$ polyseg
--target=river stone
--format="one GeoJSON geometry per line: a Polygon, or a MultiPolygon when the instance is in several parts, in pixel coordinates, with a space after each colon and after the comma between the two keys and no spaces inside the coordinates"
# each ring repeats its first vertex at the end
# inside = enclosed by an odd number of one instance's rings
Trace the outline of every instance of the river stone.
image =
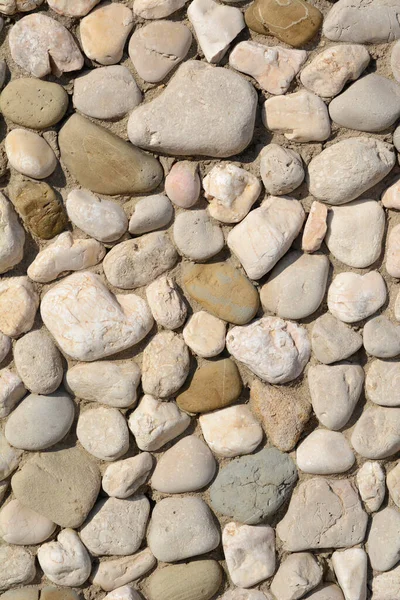
{"type": "Polygon", "coordinates": [[[81,17],[86,15],[100,0],[48,0],[48,4],[53,11],[59,14],[64,16],[75,17],[81,17]]]}
{"type": "Polygon", "coordinates": [[[204,265],[184,263],[182,267],[182,280],[187,293],[206,310],[218,317],[228,322],[239,325],[247,323],[255,316],[259,305],[259,297],[256,289],[244,275],[229,262],[224,262],[204,265]]]}
{"type": "Polygon", "coordinates": [[[160,163],[152,156],[146,154],[126,142],[106,129],[77,114],[73,114],[59,132],[58,138],[61,154],[61,160],[65,166],[78,181],[81,186],[98,193],[110,195],[127,194],[133,194],[150,191],[159,185],[162,178],[162,169],[160,163]]]}
{"type": "Polygon", "coordinates": [[[330,364],[347,358],[354,354],[363,344],[361,335],[330,314],[326,313],[317,319],[314,324],[311,335],[312,350],[318,360],[325,364],[330,364]]]}
{"type": "Polygon", "coordinates": [[[290,193],[298,187],[303,182],[305,174],[301,157],[298,153],[277,144],[270,143],[260,152],[260,172],[263,183],[267,192],[273,195],[281,195],[290,193]]]}
{"type": "Polygon", "coordinates": [[[360,496],[364,503],[365,507],[368,512],[375,512],[379,509],[384,499],[386,493],[385,478],[385,473],[381,465],[374,461],[366,461],[359,469],[356,476],[356,482],[359,489],[360,496]]]}
{"type": "Polygon", "coordinates": [[[18,340],[14,347],[13,353],[15,366],[26,388],[35,394],[48,394],[54,392],[59,386],[62,380],[63,374],[63,368],[61,355],[50,336],[44,331],[39,330],[30,332],[18,340]]]}
{"type": "Polygon", "coordinates": [[[328,431],[324,429],[317,429],[312,432],[301,442],[296,451],[296,460],[298,468],[305,473],[324,475],[344,473],[352,467],[355,461],[355,457],[346,439],[342,433],[335,431],[328,431]]]}
{"type": "Polygon", "coordinates": [[[236,401],[239,397],[242,390],[242,383],[238,369],[235,363],[229,358],[213,361],[204,361],[200,367],[194,374],[189,383],[187,388],[177,396],[177,404],[183,410],[190,413],[202,413],[226,407],[236,401]],[[203,390],[207,390],[206,395],[203,390]]]}
{"type": "MultiPolygon", "coordinates": [[[[2,594],[2,600],[39,600],[39,588],[19,588],[17,589],[12,589],[2,594]]],[[[260,599],[263,600],[265,599],[260,599]]]]}
{"type": "MultiPolygon", "coordinates": [[[[1,332],[0,333],[0,364],[2,363],[9,353],[11,349],[11,339],[7,336],[1,332]]],[[[1,388],[1,383],[0,385],[0,390],[1,388]]],[[[0,393],[0,398],[1,396],[1,391],[0,393]]]]}
{"type": "MultiPolygon", "coordinates": [[[[0,549],[0,563],[2,567],[0,574],[0,590],[6,590],[15,585],[21,584],[25,585],[31,583],[34,579],[36,575],[35,558],[26,548],[4,545],[0,549]]],[[[24,600],[18,595],[15,600],[19,599],[24,600]]]]}
{"type": "Polygon", "coordinates": [[[137,591],[130,586],[126,585],[118,588],[114,590],[105,596],[103,600],[142,600],[142,595],[137,591]]]}
{"type": "Polygon", "coordinates": [[[23,69],[39,79],[51,74],[59,77],[63,73],[81,69],[84,63],[83,57],[72,35],[61,23],[47,16],[42,12],[36,12],[17,21],[10,31],[9,44],[13,60],[23,69]]]}
{"type": "Polygon", "coordinates": [[[311,349],[306,330],[295,323],[289,322],[276,317],[263,317],[246,326],[233,328],[227,333],[226,343],[227,349],[234,358],[243,363],[254,373],[264,381],[271,383],[285,383],[297,378],[302,372],[310,357],[311,349]]]}
{"type": "Polygon", "coordinates": [[[204,155],[214,157],[228,157],[239,153],[250,144],[253,134],[257,99],[257,95],[252,85],[238,74],[226,69],[212,67],[200,61],[190,60],[181,65],[176,74],[163,92],[153,100],[135,109],[131,114],[128,125],[128,135],[132,143],[149,150],[182,156],[195,155],[204,155]],[[236,99],[234,107],[231,102],[232,96],[236,99]],[[227,118],[233,126],[227,127],[227,118]]]}
{"type": "Polygon", "coordinates": [[[365,325],[363,329],[363,344],[366,351],[371,355],[380,358],[391,358],[400,354],[400,327],[391,322],[388,318],[382,315],[380,315],[369,320],[365,325]]]}
{"type": "MultiPolygon", "coordinates": [[[[394,182],[394,183],[385,189],[381,197],[381,200],[384,207],[393,209],[398,210],[400,209],[400,180],[398,177],[394,182]]],[[[400,131],[400,127],[398,127],[393,134],[393,142],[397,151],[400,147],[400,139],[397,139],[396,132],[399,137],[400,131]]]]}
{"type": "Polygon", "coordinates": [[[157,194],[142,198],[135,204],[133,213],[129,222],[129,232],[134,235],[140,235],[166,226],[171,220],[174,214],[173,206],[168,198],[165,194],[157,194]]]}
{"type": "Polygon", "coordinates": [[[388,572],[375,575],[372,579],[372,590],[373,594],[372,596],[373,600],[392,600],[393,598],[397,598],[400,586],[400,565],[388,572]]]}
{"type": "Polygon", "coordinates": [[[327,206],[317,201],[313,201],[304,227],[301,247],[304,252],[312,253],[318,250],[321,246],[326,234],[327,228],[327,220],[328,210],[327,206]]]}
{"type": "Polygon", "coordinates": [[[400,513],[395,507],[387,507],[372,516],[372,523],[368,538],[368,553],[372,569],[379,571],[388,571],[400,560],[400,543],[399,539],[400,531],[400,513]]]}
{"type": "MultiPolygon", "coordinates": [[[[13,15],[18,12],[27,12],[33,10],[38,7],[43,3],[43,0],[1,0],[0,5],[0,13],[7,15],[13,15]]],[[[2,30],[4,26],[4,20],[1,25],[2,30]]]]}
{"type": "MultiPolygon", "coordinates": [[[[262,591],[255,589],[234,588],[227,591],[221,596],[221,600],[274,600],[271,594],[267,590],[262,591]]],[[[25,600],[24,598],[20,600],[25,600]]]]}
{"type": "Polygon", "coordinates": [[[216,317],[205,311],[198,311],[191,316],[184,328],[182,333],[185,342],[194,353],[204,358],[214,357],[221,353],[224,349],[225,345],[226,323],[216,317]]]}
{"type": "Polygon", "coordinates": [[[391,42],[400,37],[400,8],[395,0],[373,0],[367,3],[362,0],[339,0],[326,16],[323,28],[323,34],[329,39],[335,41],[358,43],[372,43],[391,42]]]}
{"type": "Polygon", "coordinates": [[[182,255],[187,258],[194,261],[203,261],[207,260],[222,250],[225,241],[222,229],[210,217],[206,210],[192,210],[180,212],[175,218],[173,230],[173,235],[175,244],[182,255]]]}
{"type": "Polygon", "coordinates": [[[165,562],[173,562],[210,552],[217,547],[220,542],[220,533],[214,521],[214,516],[205,502],[199,497],[184,497],[182,498],[164,498],[156,504],[153,510],[147,533],[147,542],[151,551],[158,560],[165,562]]]}
{"type": "Polygon", "coordinates": [[[0,229],[1,233],[0,242],[0,273],[2,274],[10,270],[20,262],[23,258],[24,253],[25,233],[23,228],[20,224],[12,205],[1,192],[0,195],[0,229]]]}
{"type": "Polygon", "coordinates": [[[63,87],[57,84],[39,80],[32,78],[22,78],[11,81],[2,92],[0,98],[0,109],[4,116],[19,125],[33,129],[45,129],[54,125],[62,119],[68,107],[68,96],[63,87]]]}
{"type": "Polygon", "coordinates": [[[341,365],[319,365],[311,366],[308,371],[308,383],[313,407],[315,414],[322,425],[332,430],[338,430],[345,426],[349,420],[360,397],[362,391],[364,380],[364,371],[362,367],[358,365],[346,364],[341,365]]]}
{"type": "MultiPolygon", "coordinates": [[[[399,462],[395,467],[388,472],[386,480],[387,485],[390,499],[393,501],[396,506],[400,507],[400,475],[399,462]]],[[[383,488],[385,494],[385,486],[383,480],[383,488]]]]}
{"type": "Polygon", "coordinates": [[[77,533],[71,529],[64,529],[58,535],[57,540],[43,545],[38,550],[38,561],[46,577],[53,583],[64,586],[79,586],[85,583],[89,577],[92,568],[91,559],[86,549],[82,543],[77,533]]]}
{"type": "Polygon", "coordinates": [[[173,279],[166,274],[157,279],[146,288],[146,298],[155,321],[164,328],[174,330],[180,328],[186,320],[187,312],[187,308],[183,297],[173,279]]]}
{"type": "Polygon", "coordinates": [[[138,365],[132,361],[125,363],[121,363],[109,361],[102,361],[89,363],[76,364],[67,370],[65,377],[65,381],[70,391],[77,397],[85,400],[99,403],[118,408],[131,408],[136,404],[137,396],[137,389],[139,385],[141,374],[138,365]]]}
{"type": "Polygon", "coordinates": [[[12,278],[0,280],[0,331],[4,334],[10,337],[17,337],[24,333],[28,332],[32,327],[35,319],[36,313],[39,303],[39,297],[34,287],[27,277],[14,277],[12,278]]]}
{"type": "Polygon", "coordinates": [[[392,72],[397,82],[400,82],[400,46],[399,42],[396,42],[393,47],[392,49],[391,58],[390,63],[391,61],[391,66],[392,72]]]}
{"type": "Polygon", "coordinates": [[[214,560],[197,560],[186,564],[172,565],[167,566],[161,569],[157,569],[147,580],[145,586],[146,597],[150,600],[175,600],[178,598],[181,600],[209,600],[214,596],[221,586],[223,579],[223,572],[218,562],[214,560]]]}
{"type": "Polygon", "coordinates": [[[45,140],[36,133],[23,129],[18,128],[9,132],[5,140],[5,149],[9,162],[14,169],[23,175],[37,179],[43,179],[48,177],[55,171],[57,164],[57,159],[51,147],[45,140]]]}
{"type": "Polygon", "coordinates": [[[346,265],[356,268],[366,268],[378,260],[382,251],[382,243],[385,230],[385,212],[379,203],[374,200],[357,200],[341,206],[332,206],[327,219],[328,226],[325,241],[331,254],[346,265]]]}
{"type": "Polygon", "coordinates": [[[241,263],[250,279],[259,279],[269,272],[283,255],[287,252],[300,231],[305,218],[305,214],[300,202],[291,198],[270,196],[260,207],[250,212],[243,220],[230,231],[227,237],[227,243],[230,249],[236,256],[241,263]]]}
{"type": "Polygon", "coordinates": [[[348,479],[334,480],[322,478],[312,478],[301,483],[297,488],[292,497],[287,511],[283,519],[278,523],[276,531],[283,544],[284,551],[294,552],[311,549],[317,549],[351,547],[364,541],[368,520],[368,516],[362,509],[354,484],[348,479]],[[317,513],[319,518],[314,518],[317,513]]]}
{"type": "Polygon", "coordinates": [[[340,273],[335,277],[328,290],[328,296],[327,301],[330,312],[339,319],[347,323],[351,323],[363,320],[376,312],[386,302],[387,292],[384,280],[378,271],[371,271],[363,275],[351,272],[344,272],[340,273]]]}
{"type": "Polygon", "coordinates": [[[147,480],[153,467],[153,458],[150,453],[144,452],[133,457],[110,464],[105,470],[102,481],[102,489],[110,496],[124,499],[134,494],[140,486],[144,484],[147,480]]]}
{"type": "Polygon", "coordinates": [[[77,593],[71,589],[62,589],[54,587],[42,587],[40,595],[40,600],[80,600],[80,599],[77,593]]]}
{"type": "Polygon", "coordinates": [[[89,272],[78,272],[63,280],[48,291],[41,300],[41,315],[44,323],[62,350],[74,360],[91,361],[106,357],[128,348],[142,340],[152,328],[153,319],[146,302],[134,294],[120,295],[114,296],[105,286],[99,276],[89,272]],[[103,326],[99,330],[99,322],[103,322],[103,326]]]}
{"type": "MultiPolygon", "coordinates": [[[[73,104],[76,109],[85,115],[98,119],[120,119],[138,105],[142,99],[142,94],[129,70],[125,67],[121,65],[112,65],[114,66],[103,67],[92,70],[85,74],[75,79],[74,83],[73,104]]],[[[0,98],[0,108],[1,106],[1,96],[0,98]]]]}
{"type": "Polygon", "coordinates": [[[262,440],[263,436],[262,428],[249,409],[246,405],[236,405],[224,409],[201,415],[199,421],[204,439],[213,452],[219,456],[228,457],[233,457],[252,453],[258,446],[262,440]]]}
{"type": "Polygon", "coordinates": [[[308,42],[316,35],[322,24],[323,17],[320,11],[312,5],[302,0],[289,0],[288,2],[282,3],[277,0],[257,0],[246,9],[245,17],[246,23],[251,30],[264,35],[271,35],[292,46],[297,47],[304,45],[308,42]]]}
{"type": "Polygon", "coordinates": [[[47,518],[24,506],[17,500],[11,500],[8,504],[3,507],[0,512],[0,534],[4,541],[9,544],[22,545],[35,545],[41,543],[51,536],[56,528],[55,524],[47,518]]]}
{"type": "Polygon", "coordinates": [[[134,16],[138,16],[144,19],[160,19],[169,16],[184,6],[185,4],[184,0],[135,0],[133,7],[134,16]]]}
{"type": "Polygon", "coordinates": [[[373,406],[366,409],[358,420],[351,436],[351,443],[356,452],[365,458],[374,459],[379,459],[386,458],[395,454],[400,450],[400,409],[377,406],[373,406]]]}
{"type": "Polygon", "coordinates": [[[80,413],[78,420],[76,431],[78,439],[82,446],[91,454],[97,458],[106,461],[112,461],[118,459],[128,451],[129,447],[129,432],[125,418],[116,408],[104,407],[98,407],[80,413]]]}
{"type": "Polygon", "coordinates": [[[228,465],[220,469],[219,473],[210,488],[210,500],[212,508],[218,513],[229,517],[242,523],[251,524],[256,524],[271,518],[289,497],[297,479],[297,470],[291,458],[287,455],[274,448],[266,448],[254,455],[242,457],[230,461],[228,465]]]}
{"type": "Polygon", "coordinates": [[[365,386],[366,394],[367,398],[376,404],[383,406],[393,407],[400,406],[400,391],[398,386],[398,382],[400,378],[400,362],[390,362],[379,360],[374,360],[369,366],[366,377],[365,386]]]}
{"type": "Polygon", "coordinates": [[[99,563],[97,567],[94,571],[92,583],[99,586],[106,591],[111,591],[117,588],[133,581],[137,579],[146,573],[155,566],[157,561],[149,549],[147,548],[133,555],[111,560],[105,560],[99,563]]]}
{"type": "Polygon", "coordinates": [[[3,481],[17,469],[22,455],[22,451],[13,447],[9,445],[5,436],[1,431],[0,433],[0,481],[3,481]]]}
{"type": "Polygon", "coordinates": [[[340,587],[338,585],[331,583],[325,584],[327,585],[322,584],[318,587],[316,591],[312,591],[307,597],[307,600],[345,600],[345,598],[340,587]]]}
{"type": "Polygon", "coordinates": [[[181,336],[169,331],[161,331],[155,335],[143,351],[142,376],[142,385],[144,393],[153,395],[159,398],[166,398],[175,394],[181,387],[184,383],[189,373],[190,357],[188,349],[181,336]]]}
{"type": "Polygon", "coordinates": [[[352,548],[344,551],[335,551],[332,556],[332,562],[337,580],[343,592],[345,598],[349,600],[367,600],[367,581],[368,559],[367,553],[361,548],[352,548]]]}
{"type": "Polygon", "coordinates": [[[174,267],[178,257],[177,253],[169,237],[167,232],[152,232],[137,238],[128,240],[113,247],[103,261],[104,272],[109,282],[115,287],[125,289],[132,289],[149,284],[165,272],[174,267]]]}
{"type": "Polygon", "coordinates": [[[395,163],[395,156],[392,146],[374,138],[354,137],[334,143],[312,159],[308,166],[309,192],[316,198],[333,205],[340,205],[353,200],[382,180],[391,170],[395,163]],[[353,165],[351,171],[347,170],[349,164],[353,165]]]}
{"type": "MultiPolygon", "coordinates": [[[[8,369],[2,369],[0,372],[0,419],[6,417],[13,409],[23,397],[26,393],[25,387],[20,377],[8,369]]],[[[11,350],[11,342],[8,349],[11,350]]]]}
{"type": "Polygon", "coordinates": [[[126,499],[109,498],[101,500],[96,504],[85,523],[80,532],[81,539],[92,555],[99,556],[123,556],[130,555],[137,551],[143,540],[150,511],[150,504],[146,496],[139,495],[126,499]]]}
{"type": "Polygon", "coordinates": [[[263,308],[266,313],[275,313],[278,317],[293,319],[303,319],[312,314],[319,308],[325,293],[329,269],[329,261],[327,257],[321,254],[304,254],[298,250],[286,254],[277,264],[270,273],[268,280],[261,288],[260,297],[263,308]],[[295,297],[297,302],[292,302],[295,297]]]}
{"type": "Polygon", "coordinates": [[[77,528],[83,523],[92,507],[99,493],[101,480],[99,470],[94,460],[85,453],[77,448],[71,448],[37,454],[30,458],[16,474],[12,477],[11,484],[15,496],[21,503],[63,527],[77,528]]]}
{"type": "Polygon", "coordinates": [[[169,449],[163,455],[159,460],[151,478],[151,486],[153,489],[166,494],[177,494],[196,491],[206,487],[213,477],[216,470],[216,462],[208,446],[199,438],[194,435],[190,435],[180,440],[169,449]]]}
{"type": "Polygon", "coordinates": [[[172,166],[165,179],[165,191],[170,200],[176,205],[182,208],[189,208],[195,204],[199,198],[201,187],[200,179],[198,171],[198,163],[189,161],[179,161],[172,166]]]}
{"type": "Polygon", "coordinates": [[[400,262],[399,258],[400,238],[400,226],[396,225],[390,232],[387,242],[386,269],[389,274],[393,277],[400,278],[400,262]]]}
{"type": "Polygon", "coordinates": [[[279,600],[296,600],[303,597],[308,592],[316,587],[321,581],[323,573],[321,567],[311,553],[301,552],[303,553],[290,554],[286,559],[282,561],[277,572],[272,581],[270,589],[279,600]]]}

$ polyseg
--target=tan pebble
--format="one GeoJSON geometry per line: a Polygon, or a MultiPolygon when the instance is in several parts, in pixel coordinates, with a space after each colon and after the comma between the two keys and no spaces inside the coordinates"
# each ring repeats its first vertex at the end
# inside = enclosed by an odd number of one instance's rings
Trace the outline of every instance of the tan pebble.
{"type": "Polygon", "coordinates": [[[225,457],[232,457],[250,453],[254,451],[261,442],[263,435],[262,429],[258,422],[254,417],[248,407],[244,405],[237,405],[201,415],[199,419],[200,424],[204,438],[208,445],[215,454],[225,457]]]}
{"type": "Polygon", "coordinates": [[[389,274],[393,277],[400,278],[400,225],[396,225],[391,231],[388,237],[387,245],[386,250],[387,250],[386,259],[386,269],[389,274]]]}
{"type": "Polygon", "coordinates": [[[107,560],[100,562],[95,572],[92,580],[93,584],[99,586],[106,591],[111,591],[117,588],[133,581],[137,579],[149,571],[156,564],[156,560],[148,547],[136,554],[111,560],[107,560]]]}
{"type": "Polygon", "coordinates": [[[34,10],[42,4],[43,4],[44,0],[0,0],[0,13],[7,15],[13,15],[19,12],[28,12],[34,10]]]}
{"type": "Polygon", "coordinates": [[[133,11],[135,15],[145,19],[160,19],[166,17],[180,9],[186,4],[185,0],[135,0],[133,6],[133,11]]]}
{"type": "Polygon", "coordinates": [[[99,3],[100,0],[49,0],[47,2],[52,10],[59,14],[72,17],[82,17],[86,15],[95,5],[99,3]]]}
{"type": "Polygon", "coordinates": [[[381,199],[382,203],[386,208],[400,210],[400,179],[399,179],[386,189],[382,195],[381,199]]]}
{"type": "Polygon", "coordinates": [[[200,311],[193,314],[183,330],[183,337],[186,343],[194,353],[205,358],[216,356],[222,352],[225,346],[225,339],[226,325],[224,321],[205,311],[200,311]]]}
{"type": "Polygon", "coordinates": [[[210,600],[218,590],[223,580],[223,572],[218,562],[214,560],[197,560],[186,564],[172,565],[156,570],[149,578],[146,582],[145,590],[146,596],[149,600],[176,600],[177,597],[181,600],[210,600]]]}
{"type": "Polygon", "coordinates": [[[57,526],[52,521],[23,505],[17,500],[11,500],[0,512],[0,529],[1,535],[4,541],[10,544],[21,545],[32,545],[41,543],[47,539],[54,531],[57,526]]]}
{"type": "Polygon", "coordinates": [[[200,194],[200,179],[198,173],[198,165],[189,161],[182,161],[174,164],[171,169],[165,180],[165,190],[168,197],[174,204],[183,208],[189,208],[197,202],[200,194]]]}
{"type": "Polygon", "coordinates": [[[57,165],[57,160],[53,151],[44,139],[37,134],[27,130],[21,129],[13,129],[7,136],[5,142],[5,148],[8,159],[12,167],[24,175],[37,179],[44,179],[53,173],[57,165]]]}
{"type": "Polygon", "coordinates": [[[327,206],[317,201],[314,201],[311,206],[304,229],[302,239],[302,250],[309,253],[312,253],[316,251],[320,248],[325,236],[327,229],[327,220],[328,210],[327,206]]]}
{"type": "Polygon", "coordinates": [[[28,331],[32,328],[39,303],[39,297],[30,281],[25,277],[15,277],[10,279],[4,279],[0,284],[0,331],[6,335],[12,337],[16,337],[28,331]]]}

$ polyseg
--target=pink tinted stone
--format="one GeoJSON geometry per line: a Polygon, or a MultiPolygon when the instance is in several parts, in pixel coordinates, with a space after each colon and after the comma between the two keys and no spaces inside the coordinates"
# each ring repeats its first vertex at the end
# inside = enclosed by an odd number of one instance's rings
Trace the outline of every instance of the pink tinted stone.
{"type": "Polygon", "coordinates": [[[197,202],[200,194],[200,179],[198,173],[198,168],[197,164],[189,161],[182,161],[174,164],[166,178],[165,183],[165,191],[170,200],[176,205],[185,208],[189,208],[197,202]]]}
{"type": "Polygon", "coordinates": [[[319,202],[315,201],[312,204],[304,229],[302,240],[302,250],[309,253],[317,251],[321,246],[327,230],[327,218],[328,210],[327,206],[319,202]]]}

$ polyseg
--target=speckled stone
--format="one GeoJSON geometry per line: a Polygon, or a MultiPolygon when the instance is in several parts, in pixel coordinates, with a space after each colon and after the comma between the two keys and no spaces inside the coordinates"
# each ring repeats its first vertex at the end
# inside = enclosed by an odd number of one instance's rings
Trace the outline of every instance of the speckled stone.
{"type": "Polygon", "coordinates": [[[197,560],[186,564],[172,565],[157,570],[150,576],[146,582],[144,591],[148,600],[175,600],[178,598],[181,600],[210,600],[216,593],[220,587],[223,580],[223,572],[218,562],[214,560],[197,560]]]}

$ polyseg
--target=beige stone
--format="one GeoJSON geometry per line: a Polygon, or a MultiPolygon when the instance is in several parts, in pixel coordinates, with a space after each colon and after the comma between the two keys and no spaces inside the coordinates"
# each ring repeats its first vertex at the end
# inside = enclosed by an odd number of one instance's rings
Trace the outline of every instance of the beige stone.
{"type": "Polygon", "coordinates": [[[356,476],[356,481],[361,498],[368,512],[374,512],[379,510],[384,498],[386,491],[384,470],[380,464],[374,461],[366,461],[359,469],[356,476]]]}
{"type": "Polygon", "coordinates": [[[223,580],[223,572],[218,562],[214,560],[196,560],[185,564],[171,565],[156,570],[149,578],[146,582],[145,591],[146,597],[150,600],[176,600],[177,597],[181,600],[210,600],[217,592],[220,587],[223,580]]]}
{"type": "MultiPolygon", "coordinates": [[[[389,493],[390,497],[396,506],[400,508],[400,473],[399,462],[395,467],[388,472],[386,479],[387,486],[389,493]]],[[[384,480],[382,487],[384,493],[385,491],[384,480]]]]}
{"type": "Polygon", "coordinates": [[[300,552],[290,555],[282,561],[277,572],[274,577],[270,588],[276,598],[280,600],[296,600],[302,597],[319,584],[322,578],[322,568],[311,553],[300,552]]]}
{"type": "Polygon", "coordinates": [[[385,266],[388,273],[393,277],[400,278],[400,256],[399,258],[400,250],[400,225],[396,225],[389,233],[386,248],[386,262],[385,266]]]}
{"type": "Polygon", "coordinates": [[[74,189],[68,194],[66,202],[66,208],[68,216],[74,225],[82,230],[89,236],[106,243],[115,241],[122,237],[128,227],[128,220],[122,207],[117,203],[107,199],[99,198],[88,190],[74,189]]]}
{"type": "Polygon", "coordinates": [[[382,204],[387,208],[391,209],[400,210],[400,179],[398,179],[385,190],[381,197],[382,204]]]}
{"type": "Polygon", "coordinates": [[[18,264],[23,259],[25,238],[25,234],[24,230],[20,224],[12,205],[1,192],[0,194],[0,273],[2,274],[8,271],[18,264]]]}
{"type": "Polygon", "coordinates": [[[205,440],[213,452],[219,456],[228,457],[233,457],[251,453],[257,448],[261,441],[263,436],[262,428],[254,417],[249,409],[246,405],[238,405],[201,415],[199,421],[202,431],[205,440]]]}
{"type": "Polygon", "coordinates": [[[82,543],[76,531],[69,529],[64,529],[57,535],[57,540],[43,545],[38,550],[38,561],[46,577],[55,584],[63,586],[79,586],[85,583],[89,577],[91,570],[91,559],[85,547],[82,543]]]}
{"type": "Polygon", "coordinates": [[[320,248],[325,236],[327,229],[327,222],[328,210],[327,206],[317,201],[313,201],[305,225],[302,238],[302,250],[309,253],[315,252],[320,248]]]}
{"type": "Polygon", "coordinates": [[[337,551],[332,554],[332,562],[338,582],[344,594],[346,600],[366,600],[367,596],[367,566],[368,558],[366,552],[361,548],[354,548],[343,551],[337,551]]]}
{"type": "Polygon", "coordinates": [[[164,328],[173,330],[182,326],[186,319],[187,313],[186,305],[182,296],[174,280],[166,274],[159,278],[146,287],[146,297],[155,321],[164,328]]]}
{"type": "Polygon", "coordinates": [[[264,147],[260,154],[260,174],[266,190],[270,194],[279,196],[284,194],[288,194],[300,186],[304,179],[305,175],[303,164],[301,157],[298,153],[277,144],[271,143],[264,147]]]}
{"type": "Polygon", "coordinates": [[[10,337],[17,337],[23,333],[27,332],[32,328],[39,303],[39,297],[34,287],[27,277],[21,276],[3,280],[0,284],[0,331],[10,337]]]}
{"type": "Polygon", "coordinates": [[[2,369],[0,372],[0,418],[6,417],[13,409],[26,393],[25,387],[19,376],[8,369],[2,369]]]}
{"type": "Polygon", "coordinates": [[[165,191],[170,200],[176,205],[185,208],[190,208],[198,201],[201,189],[197,163],[186,161],[180,161],[173,165],[165,180],[165,191]]]}
{"type": "Polygon", "coordinates": [[[193,314],[184,328],[182,333],[185,342],[193,352],[202,357],[207,358],[216,356],[222,352],[225,346],[225,340],[226,326],[225,322],[205,311],[200,311],[193,314]]]}
{"type": "Polygon", "coordinates": [[[7,136],[5,142],[5,148],[8,159],[12,167],[22,174],[37,179],[43,179],[51,175],[54,171],[57,165],[57,159],[52,149],[46,141],[36,133],[22,129],[13,129],[7,136]]]}
{"type": "Polygon", "coordinates": [[[48,0],[48,3],[51,9],[57,13],[65,16],[74,17],[82,17],[86,15],[92,8],[98,4],[100,0],[48,0]]]}
{"type": "Polygon", "coordinates": [[[185,5],[185,0],[135,0],[133,6],[134,15],[138,16],[145,19],[160,19],[168,16],[180,9],[185,5]]]}
{"type": "Polygon", "coordinates": [[[366,409],[358,420],[353,430],[351,437],[351,443],[356,452],[363,457],[371,459],[379,459],[386,458],[395,454],[400,450],[400,408],[384,407],[373,405],[366,409]]]}
{"type": "Polygon", "coordinates": [[[328,290],[328,308],[333,315],[346,323],[351,323],[360,321],[375,313],[386,301],[387,292],[384,280],[378,271],[371,271],[365,275],[349,272],[344,272],[337,275],[333,280],[328,290]]]}
{"type": "Polygon", "coordinates": [[[28,12],[35,9],[41,5],[44,0],[1,0],[0,5],[0,13],[7,15],[12,15],[19,12],[28,12]]]}
{"type": "Polygon", "coordinates": [[[8,504],[3,507],[0,512],[0,534],[4,541],[9,544],[30,546],[41,543],[47,539],[54,532],[56,525],[49,519],[24,506],[17,500],[11,500],[8,504]]]}
{"type": "Polygon", "coordinates": [[[22,455],[22,451],[11,446],[8,442],[4,434],[1,431],[0,436],[0,481],[3,481],[17,469],[22,455]]]}
{"type": "Polygon", "coordinates": [[[140,486],[144,484],[148,478],[153,467],[153,458],[151,454],[147,452],[143,452],[136,456],[112,463],[106,469],[103,476],[102,483],[103,490],[110,496],[124,499],[134,494],[140,486]]]}
{"type": "Polygon", "coordinates": [[[92,581],[94,585],[99,585],[104,591],[111,591],[135,580],[139,578],[155,566],[156,560],[149,548],[147,548],[133,555],[111,560],[107,560],[100,562],[94,573],[92,581]]]}
{"type": "Polygon", "coordinates": [[[349,470],[353,465],[355,461],[355,456],[343,434],[336,431],[328,431],[324,429],[317,429],[312,432],[301,442],[296,451],[296,460],[298,468],[304,472],[319,475],[325,475],[343,473],[349,470]]]}
{"type": "Polygon", "coordinates": [[[4,545],[0,548],[0,563],[2,566],[0,573],[0,590],[4,591],[16,585],[20,584],[25,585],[30,583],[34,580],[36,573],[35,559],[31,552],[24,548],[14,546],[4,545]]]}
{"type": "Polygon", "coordinates": [[[129,432],[125,418],[118,409],[111,407],[105,407],[101,406],[90,409],[80,413],[76,428],[76,434],[79,441],[86,451],[103,461],[112,461],[116,460],[125,454],[129,448],[129,432]]]}
{"type": "Polygon", "coordinates": [[[174,395],[181,387],[185,381],[189,373],[189,364],[190,360],[188,348],[180,336],[170,331],[157,333],[151,341],[146,347],[143,354],[142,373],[142,386],[145,394],[149,394],[159,398],[166,398],[174,395]]]}

